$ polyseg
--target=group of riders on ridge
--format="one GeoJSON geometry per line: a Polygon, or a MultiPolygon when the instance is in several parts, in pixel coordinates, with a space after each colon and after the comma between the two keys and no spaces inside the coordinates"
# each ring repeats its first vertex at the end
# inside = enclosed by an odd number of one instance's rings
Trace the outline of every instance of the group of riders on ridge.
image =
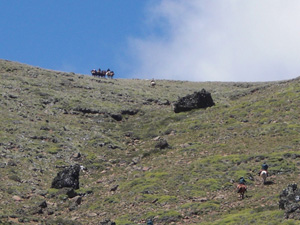
{"type": "Polygon", "coordinates": [[[109,78],[113,78],[114,74],[115,73],[108,68],[107,70],[101,70],[100,67],[97,71],[96,69],[91,70],[92,77],[93,76],[101,77],[105,77],[107,76],[109,78]]]}
{"type": "MultiPolygon", "coordinates": [[[[244,194],[247,190],[246,183],[246,179],[245,181],[244,177],[240,177],[239,180],[239,182],[237,186],[237,192],[241,195],[239,196],[243,199],[244,198],[244,194]]],[[[268,166],[265,162],[264,164],[263,162],[262,167],[258,174],[260,176],[262,176],[263,180],[264,185],[266,182],[266,178],[268,175],[268,166]]]]}

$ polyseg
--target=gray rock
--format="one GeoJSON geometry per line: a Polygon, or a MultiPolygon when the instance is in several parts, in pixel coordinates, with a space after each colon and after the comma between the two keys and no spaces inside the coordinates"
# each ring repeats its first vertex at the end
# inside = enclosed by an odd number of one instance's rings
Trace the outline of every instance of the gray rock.
{"type": "Polygon", "coordinates": [[[59,172],[52,182],[51,188],[62,189],[60,188],[69,187],[76,189],[79,189],[79,179],[80,165],[76,164],[76,165],[68,167],[63,170],[59,172]]]}
{"type": "Polygon", "coordinates": [[[281,193],[279,197],[280,198],[279,203],[279,208],[285,210],[285,215],[286,219],[291,219],[300,220],[300,191],[297,187],[297,184],[289,184],[281,193]]]}
{"type": "Polygon", "coordinates": [[[39,205],[39,207],[43,208],[47,208],[47,204],[46,201],[42,201],[39,205]]]}
{"type": "Polygon", "coordinates": [[[120,185],[116,185],[114,186],[109,190],[115,192],[119,186],[120,185]]]}
{"type": "Polygon", "coordinates": [[[168,142],[164,139],[161,138],[161,140],[160,138],[158,142],[155,146],[155,148],[162,149],[168,148],[169,146],[168,142]]]}
{"type": "Polygon", "coordinates": [[[114,120],[118,121],[122,121],[123,118],[122,115],[118,114],[112,114],[111,116],[114,120]]]}
{"type": "Polygon", "coordinates": [[[72,200],[71,198],[71,203],[69,207],[69,210],[72,211],[76,209],[78,205],[80,205],[82,201],[82,197],[81,196],[78,196],[74,197],[72,200]]]}
{"type": "Polygon", "coordinates": [[[17,166],[16,162],[12,160],[9,160],[7,164],[9,166],[17,166]]]}
{"type": "Polygon", "coordinates": [[[202,90],[198,92],[194,92],[194,93],[178,99],[178,101],[174,103],[174,112],[177,113],[188,111],[195,109],[204,108],[210,107],[215,105],[215,104],[211,96],[211,94],[204,89],[202,89],[202,90]]]}
{"type": "Polygon", "coordinates": [[[134,115],[138,113],[140,111],[137,109],[131,109],[133,110],[129,109],[125,109],[127,110],[122,110],[121,113],[123,115],[134,115]]]}
{"type": "Polygon", "coordinates": [[[101,221],[100,224],[101,225],[115,225],[117,224],[109,219],[104,219],[106,220],[101,221]]]}

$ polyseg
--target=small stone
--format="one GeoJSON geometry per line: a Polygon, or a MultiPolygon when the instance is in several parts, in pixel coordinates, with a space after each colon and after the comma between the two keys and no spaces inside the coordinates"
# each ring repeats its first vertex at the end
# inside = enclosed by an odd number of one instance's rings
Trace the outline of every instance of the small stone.
{"type": "Polygon", "coordinates": [[[120,185],[116,185],[114,186],[109,190],[112,191],[114,191],[112,192],[116,191],[119,186],[120,185]]]}
{"type": "Polygon", "coordinates": [[[22,201],[21,197],[19,196],[14,195],[12,198],[13,200],[18,201],[22,201]]]}
{"type": "Polygon", "coordinates": [[[39,205],[39,207],[43,208],[47,208],[47,204],[46,201],[42,201],[39,205]]]}
{"type": "Polygon", "coordinates": [[[81,196],[77,196],[72,199],[72,200],[76,205],[80,205],[82,201],[82,197],[81,196]]]}
{"type": "Polygon", "coordinates": [[[97,213],[90,213],[89,212],[88,217],[96,217],[97,215],[97,213]]]}
{"type": "Polygon", "coordinates": [[[81,157],[81,153],[78,152],[78,153],[73,154],[73,158],[77,159],[81,157]]]}
{"type": "Polygon", "coordinates": [[[149,170],[151,168],[148,167],[144,167],[141,169],[145,172],[149,170]]]}

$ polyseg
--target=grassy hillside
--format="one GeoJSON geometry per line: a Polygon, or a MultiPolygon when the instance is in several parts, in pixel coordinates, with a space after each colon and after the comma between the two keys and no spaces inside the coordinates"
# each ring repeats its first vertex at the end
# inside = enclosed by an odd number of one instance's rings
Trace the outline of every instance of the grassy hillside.
{"type": "Polygon", "coordinates": [[[132,224],[145,224],[148,218],[154,218],[154,224],[260,224],[300,224],[298,221],[284,220],[284,212],[278,209],[279,192],[289,184],[299,180],[300,134],[300,79],[277,82],[244,83],[216,82],[195,82],[159,80],[153,89],[148,80],[129,79],[103,79],[71,73],[52,71],[4,60],[0,60],[0,208],[0,224],[97,224],[106,219],[110,219],[119,225],[132,224]],[[77,163],[89,169],[80,173],[80,189],[75,191],[82,197],[81,203],[76,204],[74,198],[68,198],[65,193],[51,187],[52,180],[61,169],[77,163]],[[216,105],[210,108],[175,114],[171,104],[179,98],[203,88],[210,92],[216,105]],[[244,176],[248,183],[247,197],[243,200],[239,199],[235,189],[236,183],[240,176],[244,176]],[[263,186],[257,174],[263,162],[268,162],[270,172],[269,185],[263,186]],[[170,147],[162,150],[154,146],[162,139],[166,140],[170,147]],[[41,210],[40,204],[47,202],[47,206],[41,210]],[[118,184],[116,192],[110,189],[118,184]]]}

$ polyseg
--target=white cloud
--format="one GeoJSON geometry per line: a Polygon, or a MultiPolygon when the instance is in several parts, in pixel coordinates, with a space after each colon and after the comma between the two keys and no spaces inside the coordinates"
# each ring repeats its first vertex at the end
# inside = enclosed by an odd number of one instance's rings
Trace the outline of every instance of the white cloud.
{"type": "Polygon", "coordinates": [[[134,74],[147,78],[186,80],[199,81],[265,81],[289,79],[300,75],[300,1],[296,0],[214,0],[162,0],[157,4],[151,7],[146,25],[149,30],[148,38],[137,38],[131,39],[130,46],[136,61],[134,74]]]}

